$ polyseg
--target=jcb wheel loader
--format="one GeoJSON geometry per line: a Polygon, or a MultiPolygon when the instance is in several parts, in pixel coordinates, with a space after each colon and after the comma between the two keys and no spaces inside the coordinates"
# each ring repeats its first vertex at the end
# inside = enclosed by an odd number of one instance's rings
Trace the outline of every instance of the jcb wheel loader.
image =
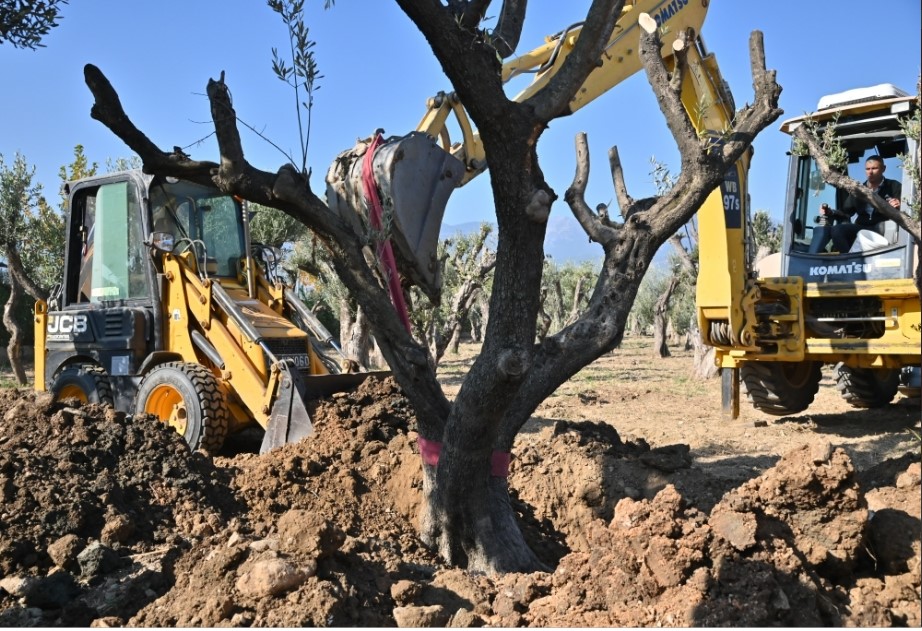
{"type": "Polygon", "coordinates": [[[200,184],[128,171],[69,183],[65,259],[62,281],[48,301],[35,303],[35,390],[51,392],[55,398],[113,405],[127,414],[150,413],[177,430],[194,450],[218,451],[228,434],[256,424],[265,429],[262,451],[308,436],[314,430],[304,403],[310,399],[353,388],[371,374],[344,357],[324,327],[292,291],[281,283],[266,260],[259,261],[260,246],[250,243],[248,212],[240,200],[200,184]]]}

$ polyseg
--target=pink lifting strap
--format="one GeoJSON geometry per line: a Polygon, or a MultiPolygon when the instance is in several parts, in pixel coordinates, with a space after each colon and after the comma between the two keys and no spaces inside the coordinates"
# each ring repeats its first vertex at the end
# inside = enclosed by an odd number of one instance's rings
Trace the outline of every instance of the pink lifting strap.
{"type": "MultiPolygon", "coordinates": [[[[396,310],[407,332],[412,332],[407,307],[400,282],[395,259],[390,239],[386,239],[378,245],[377,256],[382,261],[387,278],[390,295],[396,310]]],[[[381,133],[376,134],[364,156],[362,168],[362,181],[366,199],[370,208],[370,219],[372,227],[379,232],[382,228],[383,211],[376,184],[373,169],[373,158],[377,149],[382,143],[381,133]]]]}
{"type": "MultiPolygon", "coordinates": [[[[441,442],[429,440],[419,436],[418,443],[422,460],[426,465],[433,466],[437,466],[442,446],[441,442]]],[[[491,476],[504,478],[509,476],[509,468],[511,461],[511,452],[494,450],[491,455],[491,476]]]]}

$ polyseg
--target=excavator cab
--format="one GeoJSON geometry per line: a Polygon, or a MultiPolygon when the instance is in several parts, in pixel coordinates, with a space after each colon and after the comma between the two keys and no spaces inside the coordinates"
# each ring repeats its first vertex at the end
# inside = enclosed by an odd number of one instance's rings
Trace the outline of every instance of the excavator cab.
{"type": "MultiPolygon", "coordinates": [[[[913,265],[910,235],[888,219],[872,229],[861,230],[846,251],[837,251],[831,237],[834,227],[849,220],[825,216],[820,209],[824,204],[833,209],[843,209],[846,204],[847,194],[824,181],[818,165],[812,156],[792,152],[786,205],[787,211],[780,276],[802,276],[806,282],[824,282],[901,279],[911,278],[913,265]]],[[[913,155],[916,143],[901,127],[901,122],[914,106],[913,98],[894,86],[883,85],[822,98],[818,112],[810,116],[822,128],[833,127],[847,159],[848,176],[859,182],[865,181],[864,167],[867,159],[876,156],[884,161],[886,178],[902,182],[902,199],[912,199],[914,182],[905,170],[901,156],[913,155]]],[[[804,122],[805,116],[784,123],[782,129],[789,132],[804,122]]],[[[904,213],[909,204],[903,202],[904,213]]]]}

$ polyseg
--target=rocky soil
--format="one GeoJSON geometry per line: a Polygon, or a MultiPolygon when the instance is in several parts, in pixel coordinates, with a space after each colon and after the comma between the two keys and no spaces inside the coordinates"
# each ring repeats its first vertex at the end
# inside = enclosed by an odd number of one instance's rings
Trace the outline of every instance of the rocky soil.
{"type": "MultiPolygon", "coordinates": [[[[338,395],[312,410],[317,433],[305,441],[258,456],[259,436],[239,435],[217,458],[189,452],[177,434],[148,417],[128,418],[110,409],[56,402],[25,389],[0,389],[0,627],[7,626],[705,626],[920,626],[920,518],[920,457],[918,437],[903,452],[856,467],[854,457],[834,440],[804,440],[759,468],[731,476],[686,443],[661,444],[618,434],[619,420],[536,419],[517,439],[509,481],[527,538],[553,572],[486,576],[447,567],[419,542],[414,526],[420,502],[419,458],[412,411],[391,380],[369,380],[354,393],[338,395]]],[[[917,423],[918,407],[891,406],[901,432],[917,423]]]]}

